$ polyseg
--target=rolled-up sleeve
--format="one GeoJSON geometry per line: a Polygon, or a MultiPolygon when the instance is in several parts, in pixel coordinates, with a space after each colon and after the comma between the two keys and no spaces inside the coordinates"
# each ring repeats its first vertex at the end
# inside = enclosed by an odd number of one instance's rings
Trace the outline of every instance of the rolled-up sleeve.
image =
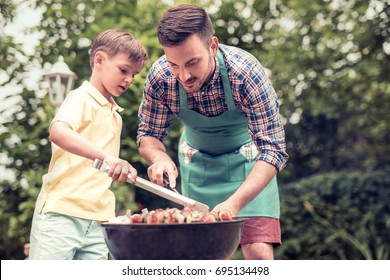
{"type": "Polygon", "coordinates": [[[259,152],[257,159],[267,162],[273,165],[280,171],[284,168],[288,159],[288,155],[286,149],[285,133],[281,118],[279,111],[279,102],[275,91],[270,81],[261,65],[258,62],[249,73],[248,78],[244,84],[246,114],[248,115],[249,132],[256,145],[259,152]]]}
{"type": "Polygon", "coordinates": [[[172,113],[164,101],[163,95],[166,94],[161,86],[156,79],[156,75],[155,71],[151,71],[147,77],[143,93],[143,97],[139,109],[138,113],[139,123],[137,133],[137,145],[139,146],[141,140],[145,137],[151,136],[156,138],[162,141],[166,138],[167,134],[167,130],[171,125],[173,116],[172,113]]]}

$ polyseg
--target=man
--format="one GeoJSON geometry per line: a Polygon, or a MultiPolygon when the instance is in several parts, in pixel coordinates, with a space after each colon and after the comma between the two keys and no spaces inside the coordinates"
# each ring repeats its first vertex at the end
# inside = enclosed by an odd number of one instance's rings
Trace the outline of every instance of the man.
{"type": "Polygon", "coordinates": [[[285,151],[284,130],[280,120],[277,96],[260,63],[251,55],[240,49],[220,44],[215,36],[211,21],[204,9],[193,5],[182,5],[169,9],[162,17],[157,28],[159,42],[163,47],[165,55],[154,63],[147,77],[139,113],[140,121],[137,138],[140,153],[149,165],[148,172],[149,180],[163,186],[163,175],[167,174],[171,188],[175,188],[178,171],[174,162],[168,154],[162,142],[167,135],[167,131],[174,117],[179,118],[184,125],[184,129],[179,146],[179,157],[182,194],[207,204],[213,210],[227,209],[235,216],[248,216],[253,217],[244,223],[241,241],[242,252],[245,259],[274,259],[273,246],[281,243],[279,198],[276,174],[284,167],[288,157],[285,151]]]}

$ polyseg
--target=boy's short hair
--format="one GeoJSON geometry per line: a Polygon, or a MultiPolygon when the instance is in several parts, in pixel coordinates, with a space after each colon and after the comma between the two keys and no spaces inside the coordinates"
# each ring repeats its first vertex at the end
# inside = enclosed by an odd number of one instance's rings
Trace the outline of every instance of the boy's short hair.
{"type": "Polygon", "coordinates": [[[188,4],[183,4],[176,7],[170,8],[161,18],[157,28],[158,37],[159,43],[163,46],[176,46],[180,44],[193,34],[197,34],[207,47],[211,42],[212,36],[214,35],[214,31],[210,17],[204,8],[188,4]]]}
{"type": "Polygon", "coordinates": [[[129,60],[135,62],[139,62],[141,61],[145,63],[149,60],[147,53],[144,47],[137,38],[128,32],[120,29],[110,29],[100,33],[98,36],[97,36],[92,44],[90,52],[90,65],[92,69],[94,65],[94,57],[97,51],[102,51],[110,57],[114,56],[119,53],[124,53],[129,55],[129,60]]]}

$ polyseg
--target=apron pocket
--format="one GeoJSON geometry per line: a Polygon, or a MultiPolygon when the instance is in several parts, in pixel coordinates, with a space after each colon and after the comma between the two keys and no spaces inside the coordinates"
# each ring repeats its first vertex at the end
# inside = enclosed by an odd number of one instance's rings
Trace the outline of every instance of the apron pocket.
{"type": "Polygon", "coordinates": [[[181,162],[187,165],[191,163],[192,162],[192,158],[195,153],[199,152],[200,151],[188,145],[186,141],[183,140],[180,144],[179,147],[179,158],[183,161],[181,162]]]}
{"type": "Polygon", "coordinates": [[[205,165],[204,164],[201,156],[199,150],[196,149],[188,145],[186,141],[182,140],[179,146],[178,156],[179,160],[181,177],[183,186],[186,186],[186,183],[191,182],[198,184],[203,184],[204,180],[205,165]]]}
{"type": "MultiPolygon", "coordinates": [[[[207,166],[206,166],[204,161],[200,152],[196,152],[198,153],[193,154],[191,162],[184,167],[188,172],[188,177],[187,182],[192,183],[194,183],[200,186],[204,185],[204,180],[207,166]]],[[[182,166],[181,171],[183,168],[182,166]]]]}
{"type": "Polygon", "coordinates": [[[250,142],[243,145],[239,148],[238,152],[249,162],[256,160],[257,156],[259,155],[259,151],[258,151],[256,146],[254,142],[252,141],[250,141],[250,142]]]}
{"type": "Polygon", "coordinates": [[[242,145],[239,149],[234,152],[229,154],[229,159],[228,157],[229,165],[229,182],[243,182],[247,177],[251,171],[253,167],[256,162],[256,159],[259,153],[253,141],[242,145]]]}

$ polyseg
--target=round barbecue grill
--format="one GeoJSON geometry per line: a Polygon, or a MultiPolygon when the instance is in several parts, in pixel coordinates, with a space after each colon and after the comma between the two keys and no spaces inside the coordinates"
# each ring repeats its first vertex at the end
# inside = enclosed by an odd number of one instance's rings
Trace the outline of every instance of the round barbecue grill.
{"type": "Polygon", "coordinates": [[[101,224],[104,230],[105,240],[113,258],[119,260],[208,260],[229,259],[235,252],[239,244],[241,234],[242,224],[248,219],[242,218],[237,218],[230,221],[206,222],[200,222],[185,224],[101,224]]]}

